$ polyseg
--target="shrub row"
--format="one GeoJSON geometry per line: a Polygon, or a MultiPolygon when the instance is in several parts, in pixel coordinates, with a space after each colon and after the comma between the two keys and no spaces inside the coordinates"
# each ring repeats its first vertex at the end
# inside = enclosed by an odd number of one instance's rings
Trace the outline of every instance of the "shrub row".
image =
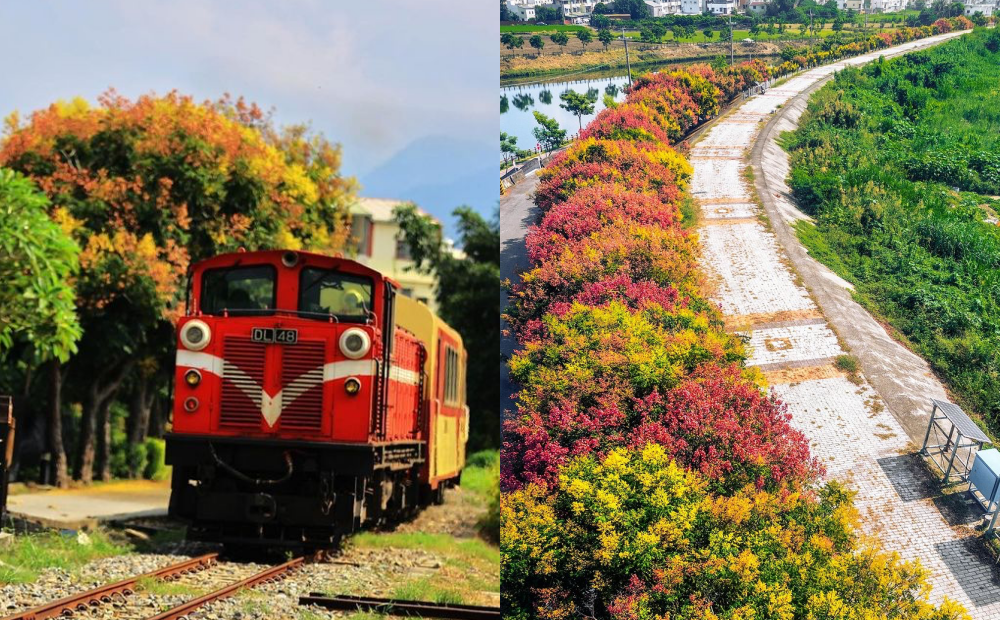
{"type": "Polygon", "coordinates": [[[929,26],[903,27],[893,31],[874,34],[865,39],[831,47],[827,50],[820,49],[796,56],[772,68],[775,74],[784,75],[804,68],[817,66],[845,58],[862,54],[939,34],[943,34],[954,31],[972,29],[974,24],[964,16],[952,18],[941,18],[929,26]]]}
{"type": "Polygon", "coordinates": [[[686,227],[681,206],[692,171],[682,154],[670,145],[746,87],[773,74],[762,62],[717,71],[701,66],[639,78],[624,104],[602,111],[575,142],[542,171],[535,199],[543,217],[527,234],[526,244],[533,266],[512,289],[506,320],[523,348],[510,359],[511,374],[520,386],[517,414],[505,421],[501,481],[503,490],[501,530],[505,615],[514,618],[621,618],[806,617],[888,617],[955,618],[962,610],[948,604],[936,609],[921,598],[922,570],[857,544],[849,496],[835,484],[817,485],[822,466],[810,457],[806,437],[792,426],[785,405],[763,391],[760,373],[746,367],[742,340],[725,332],[717,306],[705,299],[696,235],[686,227]]]}

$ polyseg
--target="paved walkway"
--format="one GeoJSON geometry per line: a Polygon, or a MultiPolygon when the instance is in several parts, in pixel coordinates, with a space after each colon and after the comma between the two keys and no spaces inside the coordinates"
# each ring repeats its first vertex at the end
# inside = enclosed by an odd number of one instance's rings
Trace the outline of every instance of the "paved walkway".
{"type": "Polygon", "coordinates": [[[788,226],[788,221],[806,217],[796,210],[783,183],[788,171],[788,160],[774,142],[780,131],[793,128],[809,91],[841,68],[933,45],[958,34],[953,32],[805,72],[747,102],[716,123],[691,149],[692,192],[702,205],[703,224],[700,231],[704,266],[715,284],[715,298],[721,305],[730,329],[750,335],[751,364],[760,367],[793,416],[793,422],[809,436],[813,453],[825,463],[829,477],[846,481],[858,492],[856,500],[866,532],[905,558],[919,560],[929,571],[933,601],[946,596],[962,603],[976,619],[1000,618],[1000,583],[994,563],[969,525],[970,510],[945,498],[916,453],[929,412],[928,398],[944,396],[944,390],[921,360],[893,341],[849,296],[850,286],[807,256],[788,226]],[[873,381],[849,378],[834,365],[835,358],[846,353],[843,342],[861,362],[862,371],[873,381]],[[749,187],[747,154],[753,147],[756,189],[749,187]],[[765,223],[758,198],[774,228],[765,223]]]}
{"type": "MultiPolygon", "coordinates": [[[[525,245],[525,237],[529,226],[536,223],[541,211],[533,203],[533,195],[538,182],[537,169],[527,173],[523,179],[499,199],[500,211],[501,257],[500,267],[501,279],[508,279],[512,282],[518,282],[520,273],[530,267],[525,245]]],[[[506,364],[502,364],[500,371],[505,410],[513,410],[516,404],[510,399],[517,390],[516,386],[510,382],[506,364]]],[[[516,347],[516,342],[512,335],[501,339],[501,355],[506,359],[512,355],[516,347]]],[[[504,295],[504,310],[507,305],[507,296],[504,295]]],[[[502,329],[506,329],[506,324],[502,324],[502,329]]]]}
{"type": "Polygon", "coordinates": [[[66,529],[87,529],[95,527],[99,522],[123,519],[167,515],[170,490],[169,482],[133,481],[125,481],[96,485],[88,488],[19,493],[8,497],[8,510],[12,515],[50,527],[66,529]]]}

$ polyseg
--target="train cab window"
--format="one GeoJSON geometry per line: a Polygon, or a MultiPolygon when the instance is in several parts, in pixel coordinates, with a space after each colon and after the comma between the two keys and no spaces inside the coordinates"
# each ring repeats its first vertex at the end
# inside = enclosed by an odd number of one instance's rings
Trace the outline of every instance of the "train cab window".
{"type": "Polygon", "coordinates": [[[268,314],[275,308],[275,289],[276,271],[274,267],[269,265],[258,265],[206,270],[201,276],[201,311],[206,314],[221,314],[225,312],[232,314],[268,314]]]}
{"type": "Polygon", "coordinates": [[[308,315],[336,316],[338,320],[355,321],[364,321],[368,319],[373,304],[373,283],[370,278],[319,268],[307,267],[302,269],[300,278],[299,311],[308,315]]]}

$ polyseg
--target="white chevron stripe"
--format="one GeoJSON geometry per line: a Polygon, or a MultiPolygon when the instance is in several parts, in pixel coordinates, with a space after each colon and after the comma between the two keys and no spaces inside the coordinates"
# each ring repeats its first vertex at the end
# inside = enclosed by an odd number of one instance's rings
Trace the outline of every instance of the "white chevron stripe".
{"type": "Polygon", "coordinates": [[[328,381],[346,378],[352,376],[371,376],[375,374],[375,364],[374,360],[345,360],[326,364],[323,368],[323,373],[324,381],[328,381]]]}
{"type": "Polygon", "coordinates": [[[222,375],[223,360],[219,357],[207,353],[190,351],[178,348],[176,356],[176,365],[182,367],[193,368],[214,374],[218,376],[222,375]]]}
{"type": "MultiPolygon", "coordinates": [[[[328,363],[310,370],[300,376],[273,396],[268,395],[255,380],[235,365],[217,356],[201,352],[178,349],[175,362],[178,367],[192,368],[211,373],[228,380],[239,389],[258,407],[269,426],[273,426],[283,410],[309,389],[319,383],[350,377],[369,377],[375,374],[375,360],[344,360],[328,363]]],[[[405,384],[418,385],[420,376],[418,372],[393,365],[390,370],[390,379],[405,384]]]]}

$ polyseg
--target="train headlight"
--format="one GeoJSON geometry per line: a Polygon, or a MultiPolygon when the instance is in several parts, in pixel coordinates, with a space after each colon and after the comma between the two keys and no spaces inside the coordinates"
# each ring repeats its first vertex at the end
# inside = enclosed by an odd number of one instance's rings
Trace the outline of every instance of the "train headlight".
{"type": "Polygon", "coordinates": [[[345,382],[344,387],[347,394],[352,396],[358,394],[361,388],[361,384],[359,380],[355,377],[349,377],[345,382]]]}
{"type": "Polygon", "coordinates": [[[184,374],[185,383],[189,386],[193,388],[199,385],[202,379],[201,373],[195,369],[190,369],[184,374]]]}
{"type": "Polygon", "coordinates": [[[369,335],[364,330],[357,328],[350,328],[341,335],[339,342],[340,349],[345,356],[351,359],[359,359],[365,356],[369,351],[371,347],[371,341],[369,335]]]}
{"type": "Polygon", "coordinates": [[[207,347],[211,339],[211,330],[205,322],[195,319],[186,323],[182,328],[180,334],[180,338],[182,343],[188,350],[199,351],[207,347]]]}

